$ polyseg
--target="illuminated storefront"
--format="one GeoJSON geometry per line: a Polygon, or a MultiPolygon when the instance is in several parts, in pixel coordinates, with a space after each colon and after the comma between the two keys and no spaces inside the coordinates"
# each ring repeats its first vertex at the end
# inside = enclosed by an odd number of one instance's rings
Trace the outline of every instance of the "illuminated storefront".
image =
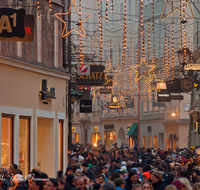
{"type": "Polygon", "coordinates": [[[112,145],[116,143],[116,130],[114,130],[114,125],[112,124],[110,125],[104,125],[104,144],[108,147],[114,146],[112,145]]]}
{"type": "Polygon", "coordinates": [[[100,140],[101,140],[101,134],[99,133],[93,133],[92,136],[92,145],[96,147],[97,147],[97,141],[100,140]]]}

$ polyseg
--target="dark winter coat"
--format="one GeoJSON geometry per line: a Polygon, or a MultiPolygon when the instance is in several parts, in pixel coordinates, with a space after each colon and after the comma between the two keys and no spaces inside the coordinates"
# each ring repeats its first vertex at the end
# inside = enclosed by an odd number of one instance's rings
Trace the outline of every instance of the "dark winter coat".
{"type": "Polygon", "coordinates": [[[163,181],[160,181],[152,184],[153,188],[153,190],[164,190],[165,187],[163,183],[161,182],[163,181]]]}

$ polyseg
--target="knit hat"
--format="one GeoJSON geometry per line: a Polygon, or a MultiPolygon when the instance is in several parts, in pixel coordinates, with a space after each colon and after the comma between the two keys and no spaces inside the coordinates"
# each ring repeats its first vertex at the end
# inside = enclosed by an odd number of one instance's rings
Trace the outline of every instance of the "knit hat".
{"type": "Polygon", "coordinates": [[[121,178],[116,178],[114,181],[116,187],[122,186],[120,185],[127,183],[121,178]]]}
{"type": "Polygon", "coordinates": [[[81,165],[84,167],[88,167],[88,163],[87,162],[83,162],[81,165]]]}
{"type": "Polygon", "coordinates": [[[148,172],[144,172],[142,175],[146,177],[147,177],[148,181],[149,180],[150,174],[148,172]]]}
{"type": "Polygon", "coordinates": [[[83,159],[84,161],[84,157],[80,155],[78,157],[78,163],[80,163],[83,159]]]}
{"type": "Polygon", "coordinates": [[[72,156],[71,161],[77,161],[77,160],[74,156],[73,158],[72,156]]]}
{"type": "Polygon", "coordinates": [[[126,162],[124,161],[122,161],[121,164],[121,166],[126,166],[126,162]]]}
{"type": "Polygon", "coordinates": [[[176,180],[172,182],[173,185],[177,187],[177,189],[183,186],[184,185],[180,180],[176,180]]]}
{"type": "Polygon", "coordinates": [[[106,169],[107,167],[109,171],[110,168],[109,165],[105,165],[106,169]]]}
{"type": "Polygon", "coordinates": [[[121,169],[121,171],[123,171],[127,170],[126,166],[122,166],[121,169]]]}

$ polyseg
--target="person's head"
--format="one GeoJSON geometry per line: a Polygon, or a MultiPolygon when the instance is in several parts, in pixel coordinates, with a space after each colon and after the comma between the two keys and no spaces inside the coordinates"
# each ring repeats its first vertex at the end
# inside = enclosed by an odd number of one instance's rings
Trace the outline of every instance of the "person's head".
{"type": "Polygon", "coordinates": [[[68,168],[67,166],[67,172],[66,170],[67,175],[69,175],[73,174],[73,168],[69,166],[68,168]]]}
{"type": "Polygon", "coordinates": [[[197,176],[198,176],[199,171],[197,170],[193,170],[192,175],[195,179],[196,177],[197,176]]]}
{"type": "Polygon", "coordinates": [[[94,156],[95,155],[91,152],[89,152],[88,155],[88,159],[91,159],[92,160],[94,156]]]}
{"type": "Polygon", "coordinates": [[[115,160],[111,160],[111,165],[114,167],[116,165],[116,161],[115,160]]]}
{"type": "Polygon", "coordinates": [[[156,171],[155,171],[151,173],[151,178],[152,184],[156,183],[157,182],[162,181],[162,174],[160,172],[156,171]]]}
{"type": "Polygon", "coordinates": [[[82,176],[81,178],[78,178],[76,182],[76,186],[82,190],[84,190],[86,186],[86,178],[85,180],[82,176]]]}
{"type": "Polygon", "coordinates": [[[175,187],[179,190],[185,190],[184,184],[179,180],[176,180],[172,182],[172,185],[177,186],[175,187]]]}
{"type": "Polygon", "coordinates": [[[93,187],[93,190],[99,190],[101,188],[101,184],[95,183],[93,187]]]}
{"type": "Polygon", "coordinates": [[[192,187],[188,179],[186,178],[179,178],[179,179],[183,184],[185,188],[185,190],[192,190],[192,187]]]}
{"type": "Polygon", "coordinates": [[[105,179],[104,175],[101,174],[97,176],[97,183],[99,184],[103,184],[105,180],[105,179]]]}
{"type": "Polygon", "coordinates": [[[106,181],[102,186],[101,190],[116,190],[116,188],[114,182],[110,181],[106,181]]]}
{"type": "Polygon", "coordinates": [[[117,178],[120,178],[120,173],[119,172],[115,172],[113,173],[112,173],[111,177],[111,181],[113,181],[117,178]]]}
{"type": "Polygon", "coordinates": [[[144,181],[142,184],[142,186],[143,190],[153,190],[152,184],[148,181],[144,181]]]}
{"type": "Polygon", "coordinates": [[[102,173],[106,174],[107,172],[107,170],[105,166],[102,166],[101,169],[101,173],[102,173]]]}
{"type": "Polygon", "coordinates": [[[68,175],[66,178],[66,182],[72,184],[73,183],[74,175],[68,175]]]}
{"type": "Polygon", "coordinates": [[[42,179],[36,178],[38,179],[32,178],[30,184],[29,188],[32,190],[43,190],[43,183],[42,179]]]}
{"type": "Polygon", "coordinates": [[[110,168],[109,165],[105,165],[106,173],[108,173],[110,168]]]}
{"type": "Polygon", "coordinates": [[[74,157],[72,157],[71,160],[71,165],[76,165],[77,163],[77,159],[74,157]]]}
{"type": "Polygon", "coordinates": [[[177,187],[173,185],[169,184],[171,185],[167,185],[164,190],[177,190],[177,187]]]}
{"type": "Polygon", "coordinates": [[[87,162],[83,162],[81,165],[82,170],[85,171],[87,170],[88,164],[87,162]]]}
{"type": "Polygon", "coordinates": [[[59,189],[63,190],[65,187],[65,185],[64,181],[60,178],[57,179],[58,185],[58,189],[59,189]]]}
{"type": "Polygon", "coordinates": [[[138,175],[136,171],[137,170],[131,170],[128,177],[133,183],[137,183],[138,179],[138,175]]]}
{"type": "Polygon", "coordinates": [[[198,183],[194,183],[193,186],[193,190],[200,190],[200,182],[196,182],[198,183]]]}
{"type": "Polygon", "coordinates": [[[150,177],[150,174],[148,172],[144,172],[142,175],[143,182],[144,181],[148,181],[150,177]]]}
{"type": "Polygon", "coordinates": [[[116,178],[114,181],[116,187],[121,187],[123,190],[125,188],[125,184],[126,182],[121,178],[116,178]]]}
{"type": "Polygon", "coordinates": [[[135,184],[134,186],[133,184],[132,190],[143,190],[143,188],[141,184],[135,184]]]}
{"type": "Polygon", "coordinates": [[[79,169],[76,170],[76,175],[77,177],[82,175],[82,171],[79,169]]]}
{"type": "Polygon", "coordinates": [[[18,168],[17,164],[14,163],[10,165],[8,170],[9,174],[14,174],[15,170],[18,169],[18,168]]]}
{"type": "Polygon", "coordinates": [[[54,178],[49,178],[49,180],[47,180],[44,186],[44,190],[54,190],[58,189],[58,183],[56,179],[54,178]]]}
{"type": "Polygon", "coordinates": [[[17,185],[22,182],[24,181],[24,179],[22,175],[20,174],[16,174],[15,176],[14,174],[13,181],[15,184],[16,185],[17,185]]]}

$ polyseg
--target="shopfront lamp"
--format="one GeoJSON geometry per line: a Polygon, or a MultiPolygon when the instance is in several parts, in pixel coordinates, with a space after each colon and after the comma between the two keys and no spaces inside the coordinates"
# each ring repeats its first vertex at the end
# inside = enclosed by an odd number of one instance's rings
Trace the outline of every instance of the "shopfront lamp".
{"type": "Polygon", "coordinates": [[[191,53],[189,49],[188,48],[184,48],[177,51],[177,52],[180,65],[185,66],[183,65],[187,65],[187,62],[188,64],[191,56],[191,53]]]}
{"type": "Polygon", "coordinates": [[[176,113],[174,111],[172,114],[172,117],[175,117],[176,115],[176,113]]]}
{"type": "Polygon", "coordinates": [[[115,95],[113,98],[113,102],[116,103],[117,101],[117,97],[115,95]]]}

